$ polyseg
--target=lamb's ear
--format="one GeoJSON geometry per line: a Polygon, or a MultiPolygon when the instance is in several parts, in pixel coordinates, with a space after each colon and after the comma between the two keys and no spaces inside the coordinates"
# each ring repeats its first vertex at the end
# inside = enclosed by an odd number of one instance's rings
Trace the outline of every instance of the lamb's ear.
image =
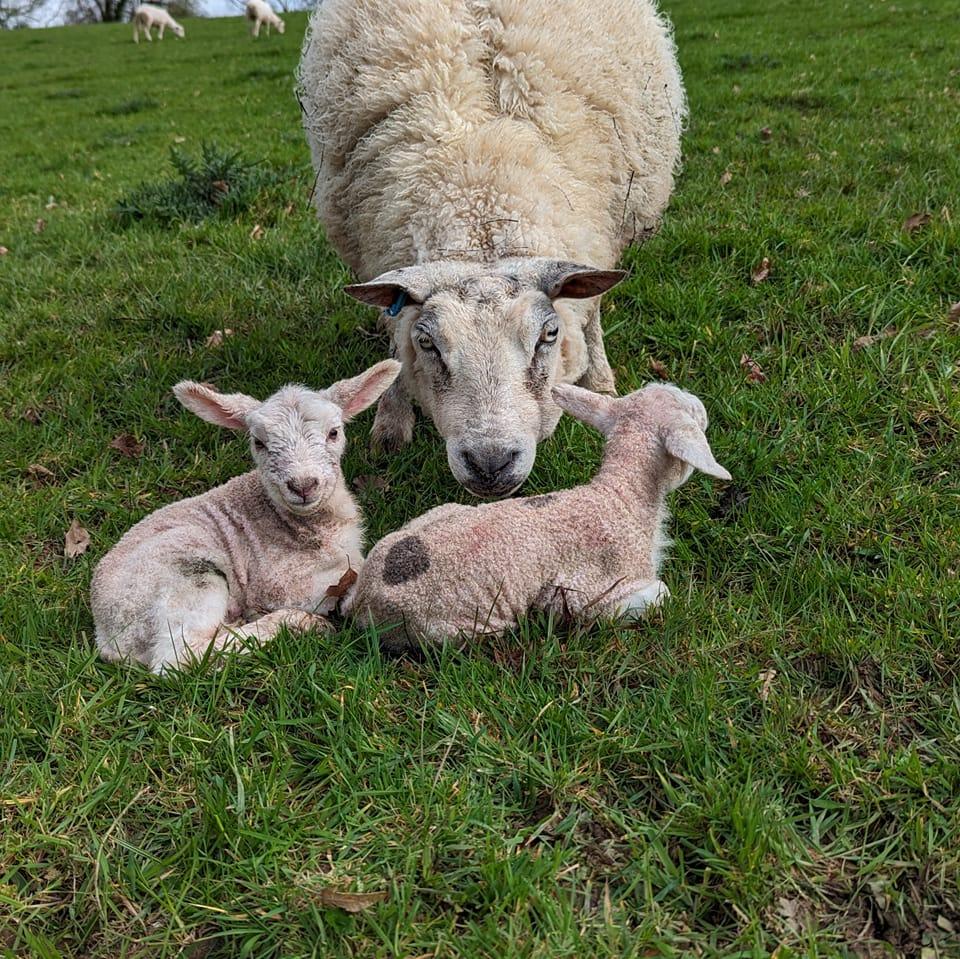
{"type": "Polygon", "coordinates": [[[261,405],[259,400],[244,394],[223,394],[208,385],[189,381],[182,381],[173,387],[174,394],[181,404],[202,419],[213,424],[235,430],[246,430],[246,415],[261,405]]]}
{"type": "Polygon", "coordinates": [[[344,287],[344,292],[363,303],[389,311],[394,310],[390,315],[395,316],[406,303],[422,303],[430,293],[430,281],[423,267],[412,266],[387,272],[368,282],[348,285],[344,287]]]}
{"type": "Polygon", "coordinates": [[[541,275],[540,288],[552,299],[573,298],[577,299],[594,297],[603,294],[616,285],[628,275],[624,270],[602,270],[565,261],[545,261],[541,275]]]}
{"type": "Polygon", "coordinates": [[[666,449],[671,455],[706,474],[725,480],[732,480],[731,474],[715,460],[705,434],[692,418],[684,416],[677,423],[665,428],[663,434],[663,442],[666,449]]]}
{"type": "Polygon", "coordinates": [[[602,395],[586,389],[569,384],[558,384],[552,388],[553,400],[567,413],[595,428],[605,435],[609,434],[616,419],[615,404],[617,400],[613,397],[602,395]]]}
{"type": "Polygon", "coordinates": [[[348,421],[374,403],[396,379],[402,367],[401,363],[391,358],[378,363],[359,375],[333,384],[326,392],[327,397],[341,408],[344,420],[348,421]]]}

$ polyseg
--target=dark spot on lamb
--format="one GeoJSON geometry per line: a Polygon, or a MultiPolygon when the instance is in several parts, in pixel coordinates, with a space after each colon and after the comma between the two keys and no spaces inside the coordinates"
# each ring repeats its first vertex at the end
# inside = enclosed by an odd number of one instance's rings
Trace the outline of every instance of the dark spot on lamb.
{"type": "Polygon", "coordinates": [[[398,585],[417,578],[425,573],[430,567],[430,558],[422,539],[416,536],[406,536],[391,546],[387,552],[383,568],[383,582],[388,585],[398,585]]]}
{"type": "Polygon", "coordinates": [[[208,576],[214,575],[226,580],[226,575],[213,561],[205,559],[187,559],[178,561],[175,565],[179,572],[187,578],[192,580],[194,586],[198,588],[205,588],[209,583],[208,576]]]}
{"type": "Polygon", "coordinates": [[[552,493],[535,496],[525,499],[523,505],[529,507],[537,509],[544,508],[556,500],[557,495],[552,493]]]}

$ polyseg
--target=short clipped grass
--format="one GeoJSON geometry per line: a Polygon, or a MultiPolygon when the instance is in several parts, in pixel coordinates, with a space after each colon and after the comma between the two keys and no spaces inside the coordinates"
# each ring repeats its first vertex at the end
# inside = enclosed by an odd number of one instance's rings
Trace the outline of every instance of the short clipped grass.
{"type": "MultiPolygon", "coordinates": [[[[960,11],[949,1],[669,0],[692,107],[683,177],[661,234],[625,257],[633,275],[605,303],[609,350],[624,390],[651,379],[654,363],[707,402],[715,451],[736,477],[727,487],[697,476],[673,499],[675,545],[664,573],[675,599],[641,628],[558,632],[539,619],[502,641],[417,661],[385,659],[363,631],[281,639],[224,667],[159,681],[136,669],[100,664],[93,652],[87,590],[92,565],[129,525],[157,506],[224,480],[247,466],[243,444],[180,411],[168,388],[185,376],[264,395],[290,379],[322,386],[385,355],[371,315],[338,291],[347,276],[307,207],[313,178],[291,86],[306,18],[290,15],[286,36],[250,41],[241,19],[187,22],[187,40],[133,45],[128,26],[23,31],[0,37],[0,416],[0,952],[8,956],[487,957],[640,956],[960,956],[960,792],[958,398],[960,252],[960,11]],[[171,147],[196,161],[204,142],[257,167],[242,201],[185,218],[113,216],[123,198],[168,197],[171,147]],[[63,557],[63,534],[74,519],[91,533],[91,548],[76,560],[63,557]],[[357,914],[331,906],[330,891],[387,894],[357,914]],[[221,327],[235,331],[220,347],[205,343],[221,327]],[[931,218],[911,233],[901,224],[919,212],[931,218]],[[124,433],[130,457],[109,446],[124,433]],[[770,276],[750,282],[765,256],[770,276]]],[[[365,445],[370,414],[352,428],[348,472],[384,475],[391,488],[360,493],[375,538],[442,500],[461,497],[429,426],[395,459],[375,461],[365,445]]],[[[601,452],[597,436],[567,419],[542,449],[528,489],[542,492],[589,478],[601,452]]]]}

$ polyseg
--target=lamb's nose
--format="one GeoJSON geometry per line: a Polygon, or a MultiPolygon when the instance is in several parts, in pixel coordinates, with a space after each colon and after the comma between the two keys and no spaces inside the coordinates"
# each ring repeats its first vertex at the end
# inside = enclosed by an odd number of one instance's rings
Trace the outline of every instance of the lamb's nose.
{"type": "Polygon", "coordinates": [[[288,489],[300,497],[306,503],[319,486],[319,480],[316,478],[308,477],[288,480],[286,484],[288,489]]]}

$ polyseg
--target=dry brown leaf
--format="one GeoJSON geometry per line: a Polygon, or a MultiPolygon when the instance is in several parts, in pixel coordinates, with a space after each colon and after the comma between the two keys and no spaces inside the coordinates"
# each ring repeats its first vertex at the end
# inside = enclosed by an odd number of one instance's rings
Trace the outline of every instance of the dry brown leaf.
{"type": "Polygon", "coordinates": [[[742,354],[739,365],[747,371],[747,376],[746,378],[748,382],[765,382],[766,376],[757,362],[747,354],[742,354]]]}
{"type": "Polygon", "coordinates": [[[761,140],[766,141],[770,141],[773,135],[770,126],[766,126],[760,129],[760,136],[761,140]]]}
{"type": "Polygon", "coordinates": [[[777,670],[771,668],[761,672],[759,675],[761,686],[759,694],[762,702],[766,702],[769,696],[774,681],[777,675],[777,670]]]}
{"type": "Polygon", "coordinates": [[[952,323],[960,323],[960,300],[951,306],[948,312],[947,317],[948,321],[952,323]]]}
{"type": "Polygon", "coordinates": [[[669,380],[669,373],[666,366],[660,361],[652,357],[651,357],[649,361],[651,372],[657,377],[662,380],[669,380]]]}
{"type": "Polygon", "coordinates": [[[320,901],[322,905],[341,909],[349,913],[358,913],[388,899],[388,893],[384,891],[371,893],[352,893],[342,892],[328,888],[320,890],[320,901]]]}
{"type": "Polygon", "coordinates": [[[721,176],[719,181],[721,186],[726,186],[733,178],[733,174],[730,170],[726,170],[721,176]]]}
{"type": "Polygon", "coordinates": [[[854,350],[862,350],[867,348],[879,341],[894,336],[897,332],[896,327],[891,324],[878,333],[865,335],[859,337],[854,340],[852,345],[854,350]]]}
{"type": "Polygon", "coordinates": [[[916,213],[906,218],[902,225],[902,230],[907,233],[911,234],[923,228],[933,219],[929,213],[923,213],[916,213]]]}
{"type": "Polygon", "coordinates": [[[124,456],[131,458],[136,458],[143,454],[145,447],[145,442],[139,441],[132,434],[124,433],[117,436],[110,442],[109,447],[119,452],[124,456]]]}
{"type": "Polygon", "coordinates": [[[74,558],[86,552],[90,544],[90,536],[87,530],[80,525],[75,518],[66,532],[64,542],[64,556],[68,558],[74,558]]]}
{"type": "Polygon", "coordinates": [[[28,407],[23,410],[22,416],[25,420],[33,425],[39,425],[41,421],[41,414],[39,410],[33,407],[28,407]]]}
{"type": "Polygon", "coordinates": [[[9,249],[4,246],[0,245],[0,256],[4,256],[8,254],[9,253],[9,249]]]}
{"type": "Polygon", "coordinates": [[[41,218],[37,218],[34,225],[34,234],[40,234],[44,231],[46,227],[46,223],[45,219],[41,218]]]}
{"type": "Polygon", "coordinates": [[[211,185],[214,191],[222,196],[228,193],[230,189],[229,183],[219,178],[218,180],[212,181],[211,185]]]}
{"type": "Polygon", "coordinates": [[[769,277],[771,270],[771,262],[769,257],[763,257],[759,265],[755,267],[751,274],[751,284],[756,285],[762,283],[769,277]]]}
{"type": "Polygon", "coordinates": [[[286,215],[290,215],[294,212],[295,206],[294,202],[289,202],[285,208],[284,211],[286,215]]]}
{"type": "Polygon", "coordinates": [[[263,228],[260,224],[256,224],[253,228],[250,233],[250,238],[254,240],[258,240],[263,237],[265,232],[263,228]]]}
{"type": "Polygon", "coordinates": [[[386,492],[390,487],[388,481],[379,476],[368,474],[364,474],[355,477],[352,484],[356,490],[361,492],[370,489],[386,492]]]}
{"type": "Polygon", "coordinates": [[[349,566],[337,583],[328,587],[325,594],[327,597],[338,598],[342,598],[357,580],[358,576],[357,572],[349,566]]]}
{"type": "Polygon", "coordinates": [[[49,469],[41,464],[35,463],[28,465],[25,471],[28,477],[34,481],[37,485],[47,485],[53,481],[55,474],[49,469]]]}
{"type": "Polygon", "coordinates": [[[205,345],[208,349],[221,346],[226,338],[234,335],[234,331],[229,328],[224,328],[219,330],[215,330],[211,335],[206,338],[205,345]]]}

